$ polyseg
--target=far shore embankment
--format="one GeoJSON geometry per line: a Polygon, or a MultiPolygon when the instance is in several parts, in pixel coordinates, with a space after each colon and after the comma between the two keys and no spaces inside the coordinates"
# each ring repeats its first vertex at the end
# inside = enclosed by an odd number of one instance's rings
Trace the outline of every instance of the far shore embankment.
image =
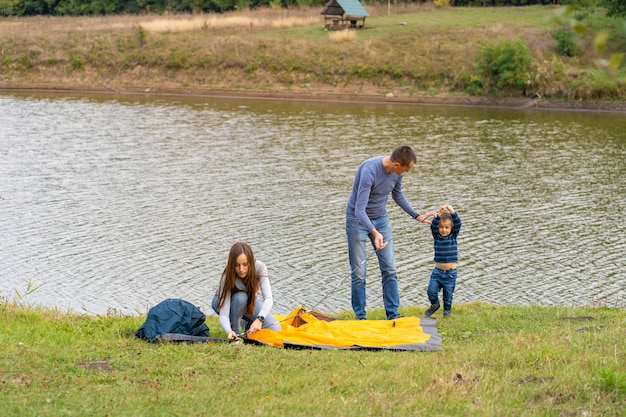
{"type": "Polygon", "coordinates": [[[165,86],[161,87],[149,86],[113,86],[108,84],[92,85],[55,83],[57,84],[27,83],[0,83],[0,93],[110,94],[152,96],[175,96],[250,99],[259,99],[359,103],[377,103],[445,106],[460,106],[525,109],[542,109],[576,111],[626,112],[626,102],[549,100],[537,96],[532,98],[497,98],[477,97],[466,95],[433,95],[395,94],[391,93],[381,94],[370,92],[356,92],[320,89],[282,89],[260,90],[229,88],[206,88],[165,86]]]}

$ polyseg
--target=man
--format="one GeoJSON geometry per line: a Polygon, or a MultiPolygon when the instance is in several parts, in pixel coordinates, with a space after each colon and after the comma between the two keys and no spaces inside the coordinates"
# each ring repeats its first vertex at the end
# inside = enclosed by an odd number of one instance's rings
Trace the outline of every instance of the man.
{"type": "Polygon", "coordinates": [[[403,174],[409,171],[416,163],[416,155],[409,146],[399,146],[388,156],[379,156],[364,161],[358,168],[346,210],[346,229],[351,270],[351,289],[352,307],[358,319],[366,319],[366,240],[370,240],[376,250],[382,277],[383,298],[387,319],[391,320],[400,317],[398,287],[391,226],[386,210],[386,204],[390,193],[395,202],[412,217],[421,223],[427,219],[428,213],[421,215],[412,207],[403,194],[401,184],[403,174]]]}

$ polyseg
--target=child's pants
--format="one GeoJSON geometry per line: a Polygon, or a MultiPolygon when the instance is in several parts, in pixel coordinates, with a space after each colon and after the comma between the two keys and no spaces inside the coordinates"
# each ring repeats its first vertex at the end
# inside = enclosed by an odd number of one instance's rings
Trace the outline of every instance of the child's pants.
{"type": "Polygon", "coordinates": [[[455,288],[457,276],[457,268],[445,270],[435,267],[431,274],[430,281],[428,286],[427,293],[431,305],[439,305],[438,294],[441,289],[443,289],[443,296],[444,312],[451,311],[452,305],[453,293],[455,288]]]}

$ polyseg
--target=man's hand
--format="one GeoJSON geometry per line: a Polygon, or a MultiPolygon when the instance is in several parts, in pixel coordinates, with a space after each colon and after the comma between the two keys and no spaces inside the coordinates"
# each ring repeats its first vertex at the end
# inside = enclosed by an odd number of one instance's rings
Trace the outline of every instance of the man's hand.
{"type": "Polygon", "coordinates": [[[375,236],[374,243],[376,250],[381,250],[387,247],[388,243],[389,242],[384,242],[384,238],[382,234],[375,229],[373,229],[371,233],[375,236]]]}
{"type": "Polygon", "coordinates": [[[418,222],[430,224],[432,222],[429,218],[437,216],[437,212],[435,211],[431,211],[426,213],[425,213],[418,216],[416,219],[418,222]]]}

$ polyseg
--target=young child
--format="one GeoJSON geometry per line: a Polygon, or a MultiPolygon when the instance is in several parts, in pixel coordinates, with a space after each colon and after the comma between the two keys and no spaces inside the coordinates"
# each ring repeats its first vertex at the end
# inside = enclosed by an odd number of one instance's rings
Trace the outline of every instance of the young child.
{"type": "Polygon", "coordinates": [[[443,288],[444,317],[449,317],[451,314],[453,293],[455,288],[457,276],[457,264],[458,260],[457,237],[461,227],[461,220],[458,214],[450,204],[444,203],[436,214],[431,223],[431,230],[434,240],[434,256],[435,266],[431,274],[430,281],[428,286],[427,293],[431,306],[425,311],[424,316],[429,317],[440,308],[438,296],[439,291],[443,288]]]}

